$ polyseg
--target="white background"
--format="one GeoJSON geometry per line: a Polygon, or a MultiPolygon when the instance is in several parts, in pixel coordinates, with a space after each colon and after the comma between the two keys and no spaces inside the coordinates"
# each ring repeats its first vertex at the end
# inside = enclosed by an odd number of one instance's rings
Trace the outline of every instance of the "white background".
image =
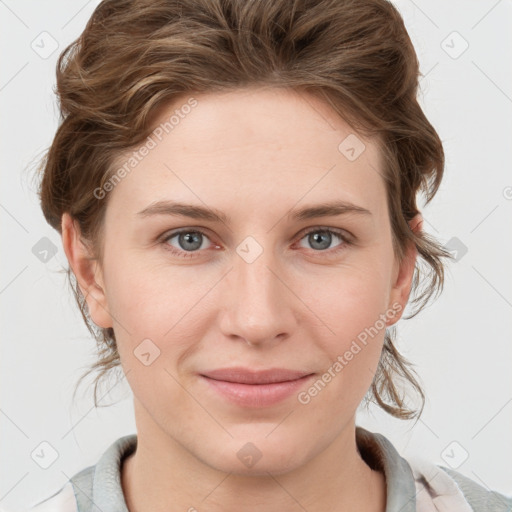
{"type": "MultiPolygon", "coordinates": [[[[424,210],[425,229],[444,243],[456,236],[467,248],[467,254],[449,267],[443,296],[414,319],[399,321],[399,349],[415,363],[428,399],[424,413],[418,423],[395,420],[373,406],[370,414],[359,412],[358,424],[388,437],[403,456],[420,455],[445,466],[452,462],[469,455],[457,470],[486,487],[512,496],[512,269],[511,219],[512,215],[512,86],[511,1],[400,1],[395,2],[403,16],[421,62],[421,104],[443,141],[447,158],[445,179],[432,205],[424,210]],[[452,31],[456,31],[470,46],[455,59],[465,42],[452,31]]],[[[65,46],[80,34],[98,1],[0,1],[0,25],[2,60],[0,80],[1,130],[1,176],[0,199],[1,246],[0,303],[2,344],[1,383],[0,507],[19,510],[54,493],[79,470],[96,463],[103,451],[118,437],[135,432],[131,393],[124,380],[100,403],[119,402],[109,408],[94,410],[89,377],[74,404],[71,397],[77,379],[94,359],[95,344],[83,324],[62,271],[67,265],[59,234],[46,224],[35,193],[34,168],[45,149],[49,146],[57,126],[58,115],[53,91],[56,59],[65,46]],[[40,468],[30,456],[43,440],[53,445],[60,457],[47,469],[40,468]],[[49,58],[41,58],[30,46],[46,30],[58,43],[58,48],[49,58]],[[31,248],[46,236],[59,248],[57,254],[45,264],[35,257],[31,248]]]]}

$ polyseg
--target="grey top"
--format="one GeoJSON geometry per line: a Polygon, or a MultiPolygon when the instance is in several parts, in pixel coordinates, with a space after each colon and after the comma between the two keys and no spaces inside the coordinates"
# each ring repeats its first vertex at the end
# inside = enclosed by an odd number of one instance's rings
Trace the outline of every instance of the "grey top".
{"type": "MultiPolygon", "coordinates": [[[[435,465],[426,461],[411,464],[400,455],[389,440],[383,435],[371,432],[359,426],[356,429],[356,443],[361,456],[372,469],[383,471],[386,479],[386,512],[512,512],[512,498],[494,491],[488,490],[453,469],[435,465]]],[[[123,459],[135,451],[137,444],[137,434],[132,434],[118,439],[105,451],[95,466],[90,466],[75,474],[64,487],[51,497],[31,508],[31,512],[128,512],[121,484],[121,470],[123,459]]]]}

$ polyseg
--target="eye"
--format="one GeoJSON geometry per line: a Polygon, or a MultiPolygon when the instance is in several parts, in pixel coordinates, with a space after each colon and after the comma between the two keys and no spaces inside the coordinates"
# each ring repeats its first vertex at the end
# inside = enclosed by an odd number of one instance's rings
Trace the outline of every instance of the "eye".
{"type": "Polygon", "coordinates": [[[209,240],[206,234],[200,230],[184,229],[171,234],[162,239],[165,248],[177,256],[187,258],[193,257],[195,252],[208,248],[204,244],[205,239],[209,240]],[[176,237],[175,245],[171,244],[170,241],[176,237]]]}
{"type": "MultiPolygon", "coordinates": [[[[168,234],[162,238],[161,242],[166,250],[170,251],[174,255],[184,258],[191,258],[196,256],[199,251],[209,249],[208,242],[209,238],[205,232],[199,229],[181,229],[181,230],[168,234]],[[176,239],[174,243],[170,242],[174,239],[176,239]]],[[[299,241],[306,240],[315,252],[324,252],[336,255],[352,244],[350,238],[344,231],[331,228],[314,227],[309,229],[305,233],[299,241]],[[329,249],[335,237],[342,241],[333,248],[329,249]]],[[[215,248],[219,246],[212,244],[215,248]]]]}
{"type": "Polygon", "coordinates": [[[349,238],[343,231],[330,228],[323,228],[315,227],[308,230],[302,238],[301,241],[306,240],[316,252],[327,252],[327,250],[333,241],[333,237],[341,240],[342,242],[335,247],[331,252],[337,253],[345,249],[351,242],[349,238]]]}

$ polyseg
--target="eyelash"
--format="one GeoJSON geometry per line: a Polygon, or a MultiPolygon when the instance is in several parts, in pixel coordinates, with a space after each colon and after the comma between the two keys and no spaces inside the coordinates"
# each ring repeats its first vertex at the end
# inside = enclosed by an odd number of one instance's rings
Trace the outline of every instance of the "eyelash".
{"type": "MultiPolygon", "coordinates": [[[[347,248],[347,246],[353,245],[353,243],[344,231],[332,228],[314,227],[306,230],[299,239],[299,242],[308,235],[317,232],[333,234],[341,239],[343,243],[334,249],[320,250],[312,250],[319,253],[325,253],[329,256],[336,256],[347,248]]],[[[183,233],[198,233],[209,239],[209,238],[206,232],[197,228],[185,228],[165,236],[160,242],[164,245],[164,249],[170,252],[174,255],[183,258],[193,258],[201,250],[191,251],[178,250],[168,244],[169,240],[183,233]]]]}

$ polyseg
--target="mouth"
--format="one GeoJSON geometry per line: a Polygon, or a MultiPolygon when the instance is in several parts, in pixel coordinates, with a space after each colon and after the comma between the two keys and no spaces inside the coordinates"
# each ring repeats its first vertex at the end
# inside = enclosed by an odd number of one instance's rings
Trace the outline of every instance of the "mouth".
{"type": "Polygon", "coordinates": [[[253,371],[245,368],[238,367],[213,370],[200,374],[200,378],[208,384],[208,388],[223,399],[244,407],[266,407],[277,404],[299,391],[314,375],[313,373],[279,368],[257,371],[253,371]]]}

